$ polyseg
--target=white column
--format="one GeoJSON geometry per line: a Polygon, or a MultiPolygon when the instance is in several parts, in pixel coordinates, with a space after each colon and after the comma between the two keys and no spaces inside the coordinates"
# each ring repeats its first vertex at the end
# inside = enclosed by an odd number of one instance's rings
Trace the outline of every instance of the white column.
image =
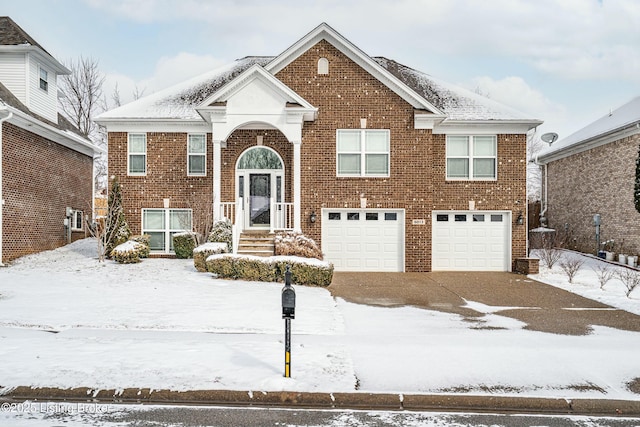
{"type": "MultiPolygon", "coordinates": [[[[9,111],[6,117],[0,118],[0,267],[3,267],[4,265],[2,261],[3,255],[3,236],[2,232],[3,224],[3,216],[4,202],[2,188],[3,183],[2,181],[3,169],[2,158],[3,154],[2,141],[2,132],[3,122],[9,120],[13,115],[13,113],[9,111]]],[[[4,104],[0,110],[5,110],[8,108],[4,104]]]]}
{"type": "Polygon", "coordinates": [[[301,231],[301,218],[302,214],[301,209],[301,141],[292,141],[293,147],[293,192],[294,214],[294,231],[301,231]]]}
{"type": "Polygon", "coordinates": [[[214,140],[213,143],[213,213],[214,221],[217,221],[221,219],[221,140],[214,140]]]}

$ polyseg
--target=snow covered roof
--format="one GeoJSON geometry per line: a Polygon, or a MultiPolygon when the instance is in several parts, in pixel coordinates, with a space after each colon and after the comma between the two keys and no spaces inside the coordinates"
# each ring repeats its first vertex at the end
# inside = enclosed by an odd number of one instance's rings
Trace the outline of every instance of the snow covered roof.
{"type": "Polygon", "coordinates": [[[196,108],[211,95],[250,67],[257,64],[271,74],[275,74],[312,45],[323,39],[331,43],[416,108],[433,116],[433,120],[448,122],[497,123],[514,123],[522,126],[527,130],[543,122],[495,101],[435,78],[389,59],[379,57],[371,58],[327,25],[323,23],[277,57],[260,57],[250,56],[237,60],[230,64],[100,115],[96,120],[100,123],[146,119],[153,120],[183,120],[203,121],[196,108]]]}
{"type": "Polygon", "coordinates": [[[538,154],[538,161],[542,163],[546,163],[603,145],[617,140],[632,133],[640,133],[640,96],[638,96],[622,106],[563,139],[547,147],[538,154]]]}

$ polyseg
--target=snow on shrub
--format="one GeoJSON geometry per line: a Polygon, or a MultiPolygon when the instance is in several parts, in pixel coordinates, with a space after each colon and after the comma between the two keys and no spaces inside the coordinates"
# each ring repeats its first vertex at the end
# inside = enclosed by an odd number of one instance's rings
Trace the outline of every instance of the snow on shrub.
{"type": "Polygon", "coordinates": [[[275,255],[287,255],[308,258],[315,258],[321,260],[323,259],[323,255],[316,242],[312,239],[299,232],[291,231],[284,231],[286,232],[277,233],[275,237],[275,255]]]}
{"type": "Polygon", "coordinates": [[[230,220],[224,219],[215,222],[211,231],[208,237],[208,242],[222,242],[227,243],[228,247],[228,252],[232,252],[232,224],[230,220]]]}
{"type": "Polygon", "coordinates": [[[221,242],[209,242],[196,247],[193,251],[194,267],[200,272],[207,272],[206,263],[207,258],[211,255],[224,253],[228,253],[228,247],[227,243],[221,242]]]}
{"type": "Polygon", "coordinates": [[[140,262],[141,254],[146,252],[148,255],[148,246],[141,243],[135,241],[129,240],[115,247],[111,252],[111,256],[113,260],[119,263],[125,264],[136,263],[140,262]]]}
{"type": "Polygon", "coordinates": [[[141,244],[145,247],[140,249],[140,255],[139,253],[140,258],[148,258],[150,251],[150,236],[146,234],[143,235],[131,236],[130,240],[141,244]]]}
{"type": "Polygon", "coordinates": [[[193,251],[196,245],[196,233],[189,231],[179,233],[175,233],[172,237],[173,241],[173,247],[177,258],[183,259],[192,258],[193,256],[193,251]]]}
{"type": "Polygon", "coordinates": [[[289,256],[260,257],[243,255],[227,254],[210,255],[206,261],[207,270],[221,278],[271,282],[283,282],[287,264],[292,274],[292,283],[301,285],[322,286],[327,286],[331,283],[333,272],[333,265],[320,260],[289,256]]]}

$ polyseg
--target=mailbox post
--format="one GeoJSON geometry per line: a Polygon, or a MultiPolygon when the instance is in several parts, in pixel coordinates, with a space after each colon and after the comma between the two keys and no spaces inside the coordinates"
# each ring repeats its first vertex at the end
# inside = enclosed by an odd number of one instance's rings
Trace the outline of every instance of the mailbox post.
{"type": "Polygon", "coordinates": [[[285,368],[284,377],[288,378],[291,377],[291,319],[295,319],[295,291],[291,285],[291,276],[290,267],[287,265],[285,275],[285,285],[282,290],[282,318],[285,319],[285,368]]]}

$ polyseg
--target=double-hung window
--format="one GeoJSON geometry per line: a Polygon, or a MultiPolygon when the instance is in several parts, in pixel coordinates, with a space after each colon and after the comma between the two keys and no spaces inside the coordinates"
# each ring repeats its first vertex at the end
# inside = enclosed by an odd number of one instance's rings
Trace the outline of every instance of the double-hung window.
{"type": "Polygon", "coordinates": [[[188,151],[187,155],[188,159],[188,176],[206,176],[206,135],[202,134],[190,134],[188,137],[188,151]]]}
{"type": "Polygon", "coordinates": [[[497,179],[497,141],[495,136],[453,136],[449,135],[446,141],[446,173],[447,179],[454,180],[493,180],[497,179]]]}
{"type": "Polygon", "coordinates": [[[128,175],[146,175],[146,157],[147,147],[146,134],[136,134],[132,133],[128,135],[128,175]]]}
{"type": "Polygon", "coordinates": [[[82,231],[83,229],[83,212],[79,210],[74,210],[72,211],[71,220],[71,227],[72,231],[82,231]]]}
{"type": "Polygon", "coordinates": [[[341,129],[337,131],[337,176],[384,177],[389,177],[390,159],[390,134],[389,130],[375,130],[363,129],[353,130],[341,129]]]}
{"type": "Polygon", "coordinates": [[[173,235],[179,232],[188,231],[192,231],[192,211],[189,209],[142,209],[142,233],[150,236],[150,250],[157,252],[163,252],[168,253],[173,251],[173,235]]]}
{"type": "Polygon", "coordinates": [[[48,92],[48,72],[44,69],[40,67],[39,70],[39,86],[43,91],[48,92]]]}

